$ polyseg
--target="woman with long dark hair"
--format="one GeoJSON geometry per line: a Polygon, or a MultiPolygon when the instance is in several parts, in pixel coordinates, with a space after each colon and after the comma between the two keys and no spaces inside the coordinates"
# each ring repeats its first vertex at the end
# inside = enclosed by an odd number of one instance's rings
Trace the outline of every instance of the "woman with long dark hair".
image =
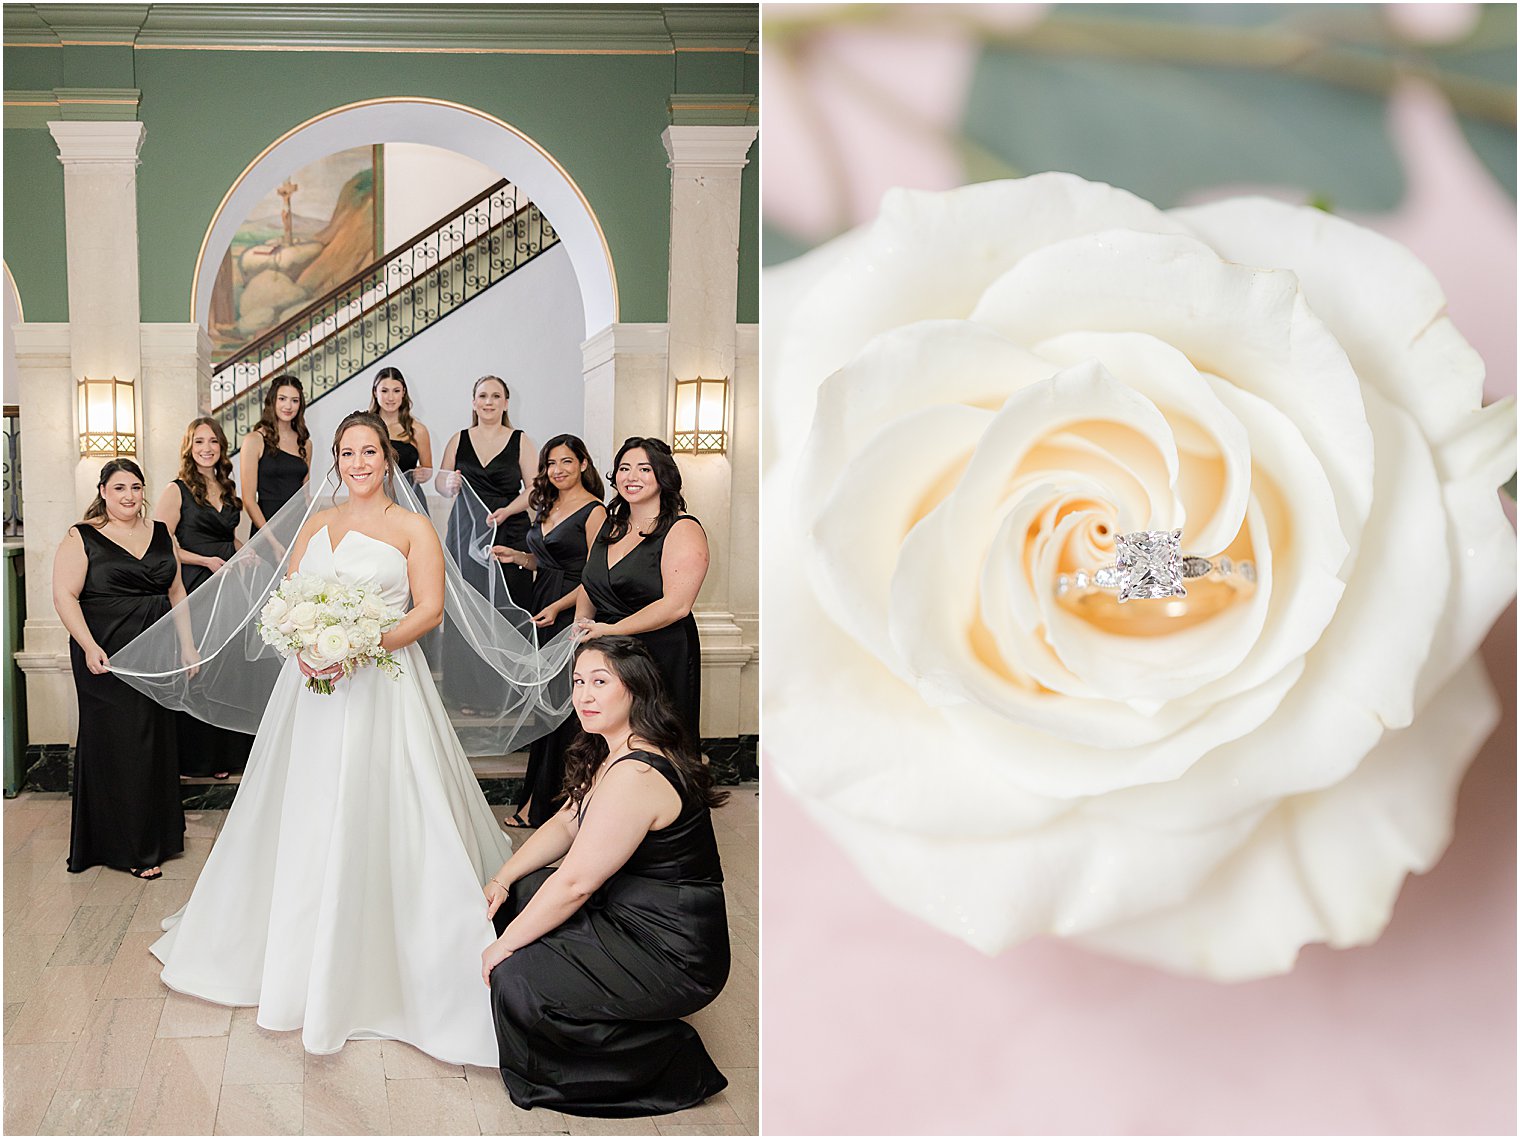
{"type": "Polygon", "coordinates": [[[259,423],[243,440],[240,457],[240,473],[244,504],[251,522],[250,533],[257,533],[267,520],[297,494],[308,479],[312,452],[309,432],[304,420],[305,400],[301,383],[297,376],[286,374],[272,380],[265,398],[259,423]]]}
{"type": "Polygon", "coordinates": [[[423,494],[423,485],[433,477],[430,433],[425,425],[412,415],[412,405],[406,380],[399,369],[388,365],[377,373],[372,385],[369,413],[378,417],[387,427],[390,442],[396,456],[397,467],[412,484],[420,498],[423,494]]]}
{"type": "MultiPolygon", "coordinates": [[[[231,558],[241,543],[234,535],[241,518],[242,506],[232,479],[226,437],[220,425],[211,416],[192,419],[183,436],[179,477],[166,487],[155,507],[155,517],[174,534],[184,591],[192,593],[231,558]]],[[[180,775],[224,778],[244,768],[252,743],[252,736],[226,730],[185,713],[177,713],[180,775]]]]}
{"type": "Polygon", "coordinates": [[[143,474],[132,459],[114,459],[102,466],[95,499],[57,548],[53,572],[53,601],[60,620],[70,635],[70,658],[79,704],[68,871],[76,874],[99,864],[123,870],[143,879],[162,878],[161,863],[183,852],[185,823],[180,799],[175,716],[110,674],[110,655],[157,621],[185,596],[170,528],[146,517],[143,474]]]}
{"type": "Polygon", "coordinates": [[[681,475],[668,445],[656,438],[627,438],[617,453],[611,478],[617,492],[608,506],[608,518],[588,555],[580,591],[546,610],[552,617],[573,604],[578,622],[589,636],[632,635],[644,642],[663,673],[668,694],[696,744],[700,745],[701,659],[697,625],[691,611],[708,569],[709,553],[705,532],[695,517],[685,514],[681,475]]]}
{"type": "Polygon", "coordinates": [[[721,867],[709,810],[725,802],[664,690],[661,672],[642,642],[630,637],[604,637],[581,644],[574,666],[574,707],[583,731],[566,755],[566,805],[525,843],[485,885],[485,897],[499,935],[482,956],[483,975],[490,988],[503,1078],[512,1101],[523,1108],[544,1106],[575,1115],[615,1117],[669,1113],[691,1107],[722,1090],[727,1083],[685,1017],[712,1003],[727,979],[730,956],[721,867]]]}
{"type": "MultiPolygon", "coordinates": [[[[530,610],[544,640],[570,625],[574,615],[567,609],[554,616],[546,616],[549,607],[573,595],[580,583],[589,548],[607,516],[601,501],[605,489],[583,441],[574,435],[564,434],[551,438],[540,452],[538,473],[531,487],[530,506],[534,519],[522,551],[498,545],[492,555],[504,563],[518,565],[534,573],[530,610]]],[[[564,752],[579,730],[572,715],[554,731],[533,742],[517,810],[506,825],[517,827],[537,827],[552,817],[562,802],[564,752]]]]}

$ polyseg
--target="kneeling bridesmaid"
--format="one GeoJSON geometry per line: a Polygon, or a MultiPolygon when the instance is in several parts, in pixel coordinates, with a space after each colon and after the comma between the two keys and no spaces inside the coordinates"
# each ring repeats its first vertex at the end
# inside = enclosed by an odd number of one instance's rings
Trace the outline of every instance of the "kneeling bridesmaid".
{"type": "Polygon", "coordinates": [[[520,847],[484,888],[500,936],[483,953],[483,975],[490,986],[503,1078],[513,1103],[525,1108],[544,1106],[574,1115],[618,1117],[671,1113],[696,1105],[728,1085],[692,1027],[680,1020],[713,1002],[728,978],[730,955],[721,868],[709,809],[725,802],[662,687],[661,673],[645,647],[632,637],[602,637],[581,645],[574,666],[574,707],[584,731],[566,754],[566,805],[520,847]]]}

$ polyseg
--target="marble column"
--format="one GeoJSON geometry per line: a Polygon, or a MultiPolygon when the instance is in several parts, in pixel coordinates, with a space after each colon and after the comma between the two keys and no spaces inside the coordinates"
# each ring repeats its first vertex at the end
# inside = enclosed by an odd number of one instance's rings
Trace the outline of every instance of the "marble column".
{"type": "Polygon", "coordinates": [[[210,395],[211,345],[208,334],[194,323],[157,323],[140,325],[141,377],[138,394],[142,422],[139,434],[139,461],[149,482],[151,501],[178,475],[183,431],[191,420],[208,412],[210,395]]]}
{"type": "MultiPolygon", "coordinates": [[[[662,436],[669,439],[676,379],[723,376],[729,378],[729,450],[726,454],[679,456],[688,508],[704,523],[711,552],[710,568],[695,610],[703,645],[704,676],[702,735],[728,738],[741,733],[744,666],[755,656],[755,647],[734,618],[741,601],[733,593],[738,561],[757,557],[753,530],[740,534],[733,513],[736,485],[754,477],[748,472],[737,476],[735,441],[756,428],[758,392],[741,390],[741,384],[754,382],[753,369],[737,369],[737,309],[741,174],[758,127],[672,125],[662,135],[672,174],[668,308],[669,326],[666,407],[662,436]]],[[[757,453],[743,461],[756,462],[757,453]]]]}
{"type": "Polygon", "coordinates": [[[58,121],[49,123],[64,171],[69,324],[19,326],[15,331],[23,426],[22,453],[28,617],[18,663],[27,674],[29,742],[54,743],[72,740],[77,713],[67,658],[67,637],[52,606],[52,563],[59,542],[93,496],[101,459],[81,460],[78,449],[77,382],[83,376],[131,378],[137,383],[139,451],[145,435],[139,293],[136,170],[145,128],[136,121],[58,121]]]}

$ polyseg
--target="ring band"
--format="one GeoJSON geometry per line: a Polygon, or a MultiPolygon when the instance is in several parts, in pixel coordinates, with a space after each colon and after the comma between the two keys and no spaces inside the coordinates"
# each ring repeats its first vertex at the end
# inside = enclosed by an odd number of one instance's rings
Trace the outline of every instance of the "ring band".
{"type": "Polygon", "coordinates": [[[1164,600],[1187,597],[1186,581],[1225,585],[1237,594],[1251,590],[1258,579],[1254,562],[1247,559],[1236,560],[1222,555],[1213,559],[1181,552],[1181,530],[1141,531],[1116,536],[1116,563],[1093,569],[1081,569],[1057,576],[1056,596],[1069,605],[1079,605],[1091,597],[1107,598],[1117,591],[1117,601],[1120,605],[1133,600],[1164,600]]]}

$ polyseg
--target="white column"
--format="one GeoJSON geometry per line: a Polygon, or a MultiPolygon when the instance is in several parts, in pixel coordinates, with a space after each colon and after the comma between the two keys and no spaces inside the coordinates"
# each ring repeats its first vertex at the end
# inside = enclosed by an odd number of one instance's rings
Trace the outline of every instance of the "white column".
{"type": "Polygon", "coordinates": [[[584,395],[583,439],[602,474],[606,475],[620,442],[631,436],[666,438],[669,430],[666,399],[668,364],[666,324],[610,324],[582,344],[584,395]]]}
{"type": "Polygon", "coordinates": [[[26,608],[22,647],[15,658],[26,676],[29,743],[61,743],[73,740],[77,710],[68,656],[68,635],[57,618],[52,601],[52,564],[59,543],[82,514],[81,496],[93,482],[79,459],[75,387],[72,374],[69,324],[18,324],[13,331],[17,369],[18,403],[21,409],[21,450],[26,608]]]}
{"type": "Polygon", "coordinates": [[[147,478],[151,503],[178,474],[183,433],[190,420],[206,413],[209,402],[211,344],[208,335],[195,323],[155,323],[140,325],[141,376],[138,393],[141,416],[138,460],[147,478]]]}
{"type": "MultiPolygon", "coordinates": [[[[662,437],[670,438],[675,379],[724,376],[730,380],[730,439],[746,428],[736,417],[754,413],[756,392],[742,392],[736,361],[736,320],[741,173],[759,128],[751,126],[675,126],[661,134],[672,172],[669,283],[669,369],[662,437]]],[[[735,620],[732,590],[736,557],[754,557],[754,541],[734,539],[735,454],[680,456],[687,508],[702,521],[709,540],[712,563],[695,611],[704,652],[702,735],[717,738],[740,734],[743,687],[741,671],[755,654],[735,620]]]]}
{"type": "Polygon", "coordinates": [[[22,414],[22,453],[28,617],[18,663],[27,674],[29,742],[54,743],[73,740],[77,712],[68,662],[67,637],[52,606],[52,563],[58,545],[93,495],[100,460],[81,460],[78,449],[77,382],[82,376],[129,378],[137,382],[139,450],[145,437],[138,269],[136,169],[144,132],[141,122],[60,121],[49,123],[64,171],[69,324],[22,325],[15,330],[22,414]]]}
{"type": "Polygon", "coordinates": [[[64,178],[69,317],[73,378],[112,376],[140,381],[138,243],[136,169],[144,134],[143,124],[135,121],[55,121],[48,124],[59,149],[64,178]]]}

